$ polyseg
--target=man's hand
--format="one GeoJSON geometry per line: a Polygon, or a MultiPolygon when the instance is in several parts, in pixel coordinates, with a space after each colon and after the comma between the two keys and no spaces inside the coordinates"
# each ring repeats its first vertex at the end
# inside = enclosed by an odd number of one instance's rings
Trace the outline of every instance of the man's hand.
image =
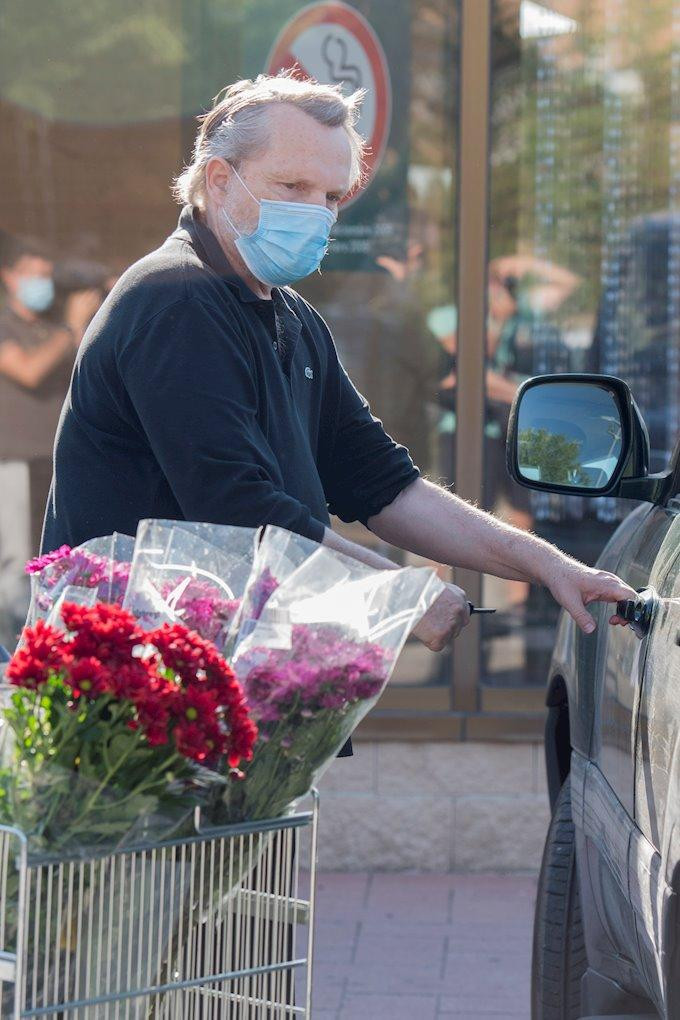
{"type": "Polygon", "coordinates": [[[421,618],[411,633],[429,648],[434,651],[442,651],[448,642],[457,636],[465,625],[469,622],[470,614],[466,593],[460,588],[447,582],[446,588],[421,618]]]}
{"type": "MultiPolygon", "coordinates": [[[[612,603],[637,597],[636,591],[614,574],[607,571],[591,568],[565,556],[561,561],[552,563],[543,580],[558,603],[567,610],[580,628],[586,633],[592,633],[597,625],[591,615],[585,607],[592,602],[603,601],[612,603]]],[[[626,621],[616,614],[609,618],[609,623],[616,625],[625,625],[626,621]]]]}

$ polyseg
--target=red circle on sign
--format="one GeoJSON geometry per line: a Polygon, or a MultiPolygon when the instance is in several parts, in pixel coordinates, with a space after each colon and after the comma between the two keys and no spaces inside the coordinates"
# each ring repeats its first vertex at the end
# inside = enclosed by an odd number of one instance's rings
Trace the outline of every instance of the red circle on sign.
{"type": "MultiPolygon", "coordinates": [[[[303,35],[308,38],[324,26],[339,26],[343,33],[349,33],[356,45],[363,67],[370,70],[372,82],[359,84],[373,92],[374,114],[370,134],[366,139],[367,148],[364,160],[364,183],[359,187],[355,187],[343,201],[345,206],[360,196],[370,183],[381,162],[388,138],[391,115],[391,86],[386,56],[375,32],[367,20],[354,8],[338,0],[310,4],[304,8],[283,27],[273,46],[266,63],[266,73],[275,74],[283,70],[293,70],[297,76],[315,79],[325,84],[348,82],[347,78],[312,73],[295,54],[295,44],[303,35]]],[[[342,65],[341,70],[359,72],[361,67],[354,65],[342,65]]]]}

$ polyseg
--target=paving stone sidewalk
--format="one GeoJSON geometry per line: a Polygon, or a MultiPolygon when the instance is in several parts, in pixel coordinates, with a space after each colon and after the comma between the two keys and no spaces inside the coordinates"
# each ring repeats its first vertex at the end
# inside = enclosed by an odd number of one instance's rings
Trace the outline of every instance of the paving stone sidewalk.
{"type": "Polygon", "coordinates": [[[532,915],[536,884],[535,878],[515,875],[322,873],[318,877],[313,1020],[498,1020],[529,1020],[529,981],[532,915]]]}

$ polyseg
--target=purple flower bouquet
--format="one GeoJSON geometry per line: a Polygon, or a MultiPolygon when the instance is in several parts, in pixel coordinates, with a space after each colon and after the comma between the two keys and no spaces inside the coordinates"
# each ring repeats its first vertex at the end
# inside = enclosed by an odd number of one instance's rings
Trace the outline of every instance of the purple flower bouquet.
{"type": "Polygon", "coordinates": [[[280,817],[314,786],[356,726],[377,701],[391,675],[400,652],[411,629],[445,587],[432,568],[410,567],[379,571],[294,534],[269,526],[265,531],[244,596],[239,632],[230,662],[243,688],[259,733],[252,761],[244,766],[245,778],[228,784],[216,820],[237,821],[280,817]]]}

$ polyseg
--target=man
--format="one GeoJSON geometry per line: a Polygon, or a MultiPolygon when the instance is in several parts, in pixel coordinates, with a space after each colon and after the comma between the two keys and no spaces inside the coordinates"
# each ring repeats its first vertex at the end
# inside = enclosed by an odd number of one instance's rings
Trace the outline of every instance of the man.
{"type": "MultiPolygon", "coordinates": [[[[43,551],[117,530],[132,533],[142,517],[182,518],[255,526],[271,521],[381,568],[394,568],[393,562],[345,540],[331,529],[329,510],[345,521],[358,520],[385,541],[436,561],[545,585],[587,633],[596,626],[585,605],[596,600],[615,602],[634,593],[614,575],[584,566],[538,538],[503,523],[422,477],[406,449],[393,441],[345,373],[324,320],[288,284],[313,272],[322,260],[341,199],[361,177],[362,141],[354,126],[361,94],[344,97],[338,88],[283,76],[237,82],[202,120],[191,163],[175,182],[175,194],[184,205],[177,230],[157,249],[125,271],[91,323],[80,350],[55,443],[54,477],[45,521],[43,551]]],[[[465,591],[450,584],[413,631],[430,649],[441,650],[469,620],[465,591]]]]}
{"type": "Polygon", "coordinates": [[[37,241],[6,238],[0,252],[0,277],[5,297],[0,318],[0,643],[12,644],[25,617],[28,597],[28,585],[24,570],[26,560],[37,553],[51,471],[53,442],[60,411],[68,386],[76,350],[99,296],[88,290],[71,296],[65,307],[65,323],[55,323],[46,317],[54,302],[53,263],[37,241]]]}

